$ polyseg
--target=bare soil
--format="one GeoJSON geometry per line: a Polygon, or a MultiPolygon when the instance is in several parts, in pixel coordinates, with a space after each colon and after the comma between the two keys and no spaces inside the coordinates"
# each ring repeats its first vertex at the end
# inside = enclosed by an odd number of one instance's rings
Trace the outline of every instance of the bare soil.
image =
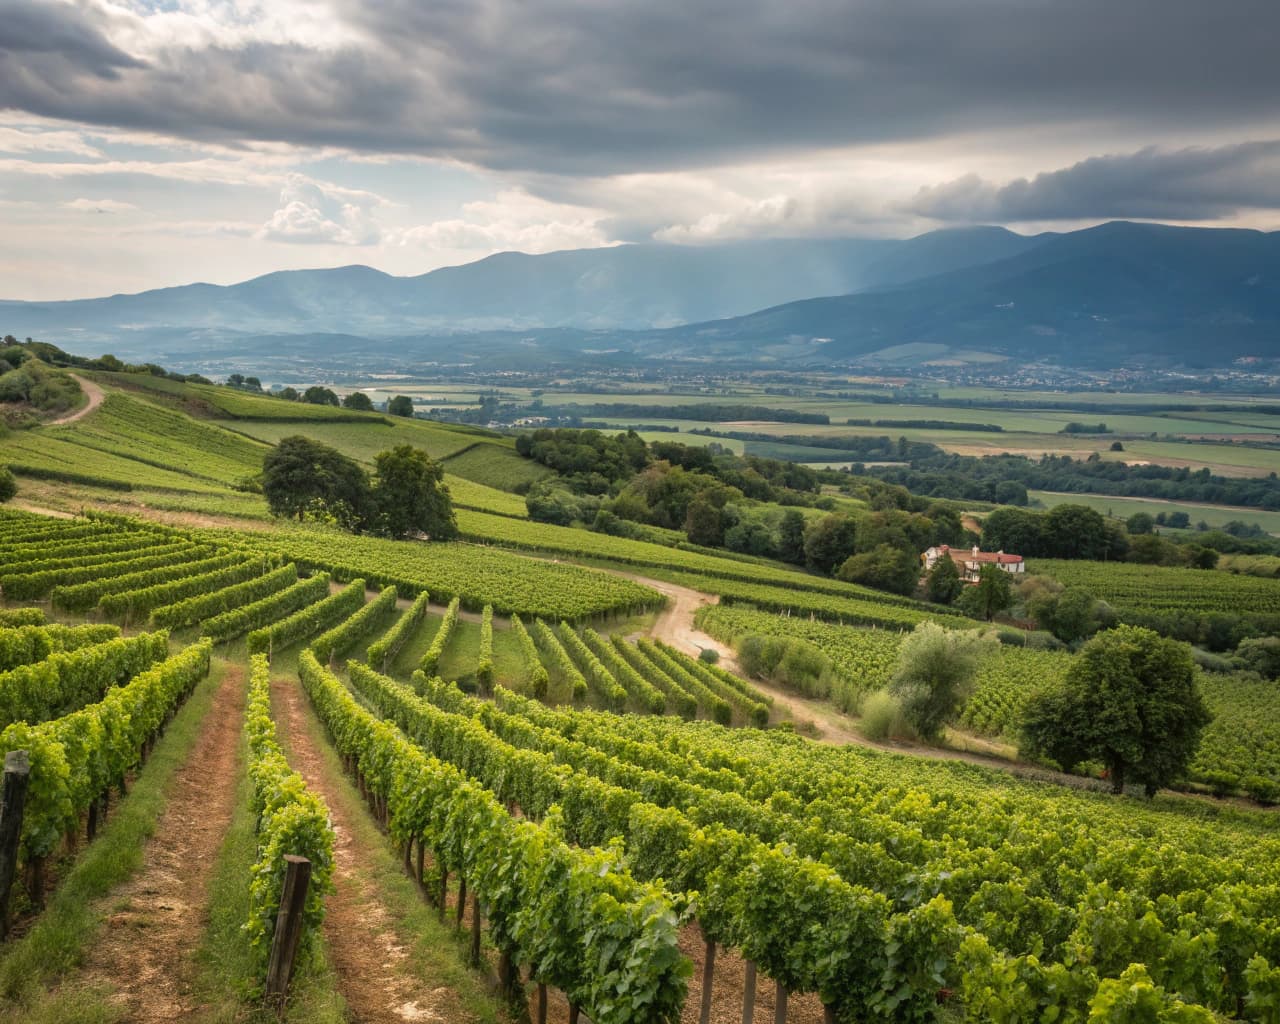
{"type": "Polygon", "coordinates": [[[302,775],[310,789],[323,797],[329,809],[336,836],[334,882],[336,891],[327,898],[324,931],[333,965],[352,1020],[365,1024],[399,1024],[405,1022],[458,1022],[467,1017],[455,994],[446,987],[434,987],[411,972],[407,953],[395,932],[393,913],[383,902],[367,867],[374,851],[367,849],[352,827],[344,801],[339,798],[336,779],[331,778],[320,751],[307,730],[304,698],[296,681],[283,676],[272,680],[273,713],[282,737],[290,752],[290,764],[302,775]]]}
{"type": "Polygon", "coordinates": [[[184,1020],[195,1010],[192,954],[199,946],[209,918],[209,886],[215,862],[234,810],[237,747],[243,720],[245,693],[243,667],[228,665],[191,757],[176,775],[167,795],[165,808],[146,847],[143,866],[128,883],[108,897],[112,907],[101,935],[88,951],[83,980],[106,987],[128,1021],[146,1024],[184,1020]]]}

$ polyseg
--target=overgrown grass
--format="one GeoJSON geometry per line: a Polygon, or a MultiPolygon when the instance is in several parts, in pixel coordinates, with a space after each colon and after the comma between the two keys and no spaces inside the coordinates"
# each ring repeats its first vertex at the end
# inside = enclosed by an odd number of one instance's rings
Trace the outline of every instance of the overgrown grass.
{"type": "Polygon", "coordinates": [[[0,967],[0,1018],[27,1021],[58,1021],[73,1024],[114,1021],[120,1015],[100,991],[75,984],[51,988],[80,963],[86,948],[92,943],[110,909],[101,899],[132,876],[142,863],[145,846],[165,806],[167,790],[177,772],[190,756],[227,665],[216,661],[210,675],[199,683],[155,747],[152,757],[139,774],[129,795],[116,805],[105,826],[68,873],[43,914],[27,934],[4,949],[0,967]]]}
{"type": "MultiPolygon", "coordinates": [[[[391,929],[408,955],[404,969],[425,980],[434,988],[446,987],[456,999],[460,1014],[453,1019],[495,1024],[508,1020],[496,996],[491,993],[484,977],[465,965],[466,936],[439,920],[436,909],[427,905],[409,877],[404,873],[399,855],[374,822],[355,787],[343,772],[342,766],[310,704],[303,699],[304,729],[320,755],[325,773],[332,783],[326,797],[332,809],[346,821],[352,841],[362,852],[360,864],[379,903],[386,908],[391,929]]],[[[281,724],[279,739],[292,761],[294,736],[281,724]]],[[[288,685],[298,686],[296,675],[288,680],[288,685]]],[[[281,674],[273,663],[273,676],[281,674]]]]}
{"type": "Polygon", "coordinates": [[[258,961],[243,929],[249,913],[248,877],[258,851],[254,817],[250,806],[251,784],[246,771],[247,751],[243,735],[237,750],[237,775],[235,809],[226,837],[219,852],[210,887],[210,922],[197,956],[196,990],[204,1009],[195,1019],[208,1024],[269,1024],[277,1020],[339,1024],[346,1020],[345,1005],[337,989],[337,980],[327,960],[323,939],[309,962],[299,964],[291,986],[288,1002],[282,1018],[258,999],[263,980],[255,976],[258,961]]]}

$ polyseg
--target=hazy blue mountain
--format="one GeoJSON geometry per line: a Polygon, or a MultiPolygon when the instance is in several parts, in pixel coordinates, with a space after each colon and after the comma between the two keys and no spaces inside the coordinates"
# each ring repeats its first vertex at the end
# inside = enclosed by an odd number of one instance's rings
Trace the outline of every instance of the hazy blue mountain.
{"type": "Polygon", "coordinates": [[[996,227],[941,231],[906,240],[820,240],[758,241],[708,247],[637,245],[536,255],[509,253],[411,278],[396,278],[365,267],[274,273],[231,287],[200,285],[68,303],[0,303],[0,331],[48,339],[72,351],[157,361],[214,372],[228,366],[316,373],[328,368],[407,369],[433,364],[499,364],[516,368],[633,363],[655,358],[796,367],[831,365],[913,367],[932,362],[1041,361],[1105,368],[1129,364],[1223,366],[1244,355],[1280,360],[1280,234],[1117,222],[1071,233],[1023,237],[996,227]]]}
{"type": "Polygon", "coordinates": [[[39,337],[97,354],[103,345],[136,355],[172,347],[163,343],[214,332],[228,338],[240,335],[340,333],[374,337],[440,332],[555,327],[646,329],[730,316],[797,299],[882,287],[1025,252],[1040,243],[998,227],[935,232],[908,240],[859,239],[754,241],[702,247],[643,244],[535,255],[501,253],[467,265],[442,269],[414,277],[394,277],[363,266],[272,273],[231,287],[197,284],[98,299],[48,303],[0,302],[0,332],[39,337]]]}
{"type": "Polygon", "coordinates": [[[801,363],[862,362],[910,365],[972,353],[993,353],[1023,360],[1048,359],[1075,365],[1114,366],[1136,361],[1152,365],[1222,366],[1240,356],[1280,359],[1280,234],[1243,230],[1201,229],[1118,222],[1043,239],[1042,243],[1010,257],[887,288],[784,304],[744,316],[647,334],[635,344],[648,355],[697,351],[709,357],[770,356],[801,363]]]}

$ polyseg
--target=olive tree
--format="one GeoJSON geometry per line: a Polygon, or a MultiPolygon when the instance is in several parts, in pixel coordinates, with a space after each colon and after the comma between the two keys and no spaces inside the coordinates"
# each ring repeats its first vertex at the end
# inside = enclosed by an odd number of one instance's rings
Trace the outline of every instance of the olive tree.
{"type": "Polygon", "coordinates": [[[983,659],[994,654],[996,642],[993,637],[966,630],[950,630],[928,621],[919,624],[902,644],[897,664],[889,685],[889,692],[898,700],[905,718],[922,739],[933,741],[940,737],[944,727],[957,713],[971,692],[978,669],[983,659]]]}

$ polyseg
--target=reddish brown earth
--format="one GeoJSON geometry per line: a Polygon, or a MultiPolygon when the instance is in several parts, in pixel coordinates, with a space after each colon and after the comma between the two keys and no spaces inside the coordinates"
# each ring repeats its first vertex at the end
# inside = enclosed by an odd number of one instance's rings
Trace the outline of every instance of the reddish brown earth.
{"type": "Polygon", "coordinates": [[[112,906],[101,935],[88,951],[83,979],[91,985],[103,985],[128,1021],[149,1024],[184,1020],[197,1007],[191,990],[195,971],[192,955],[203,939],[209,916],[209,886],[215,862],[234,810],[237,748],[243,721],[245,694],[243,668],[234,664],[227,667],[192,754],[176,775],[166,795],[165,808],[146,847],[142,868],[109,898],[112,906]]]}
{"type": "Polygon", "coordinates": [[[303,776],[309,789],[321,796],[328,806],[336,836],[334,880],[335,892],[327,898],[324,931],[331,961],[352,1020],[365,1024],[400,1024],[405,1021],[454,1022],[468,1019],[455,994],[447,988],[432,986],[409,971],[408,954],[395,932],[393,912],[384,904],[366,867],[374,851],[367,849],[351,825],[343,798],[306,726],[307,710],[297,680],[284,677],[272,680],[273,713],[292,767],[303,776]]]}

